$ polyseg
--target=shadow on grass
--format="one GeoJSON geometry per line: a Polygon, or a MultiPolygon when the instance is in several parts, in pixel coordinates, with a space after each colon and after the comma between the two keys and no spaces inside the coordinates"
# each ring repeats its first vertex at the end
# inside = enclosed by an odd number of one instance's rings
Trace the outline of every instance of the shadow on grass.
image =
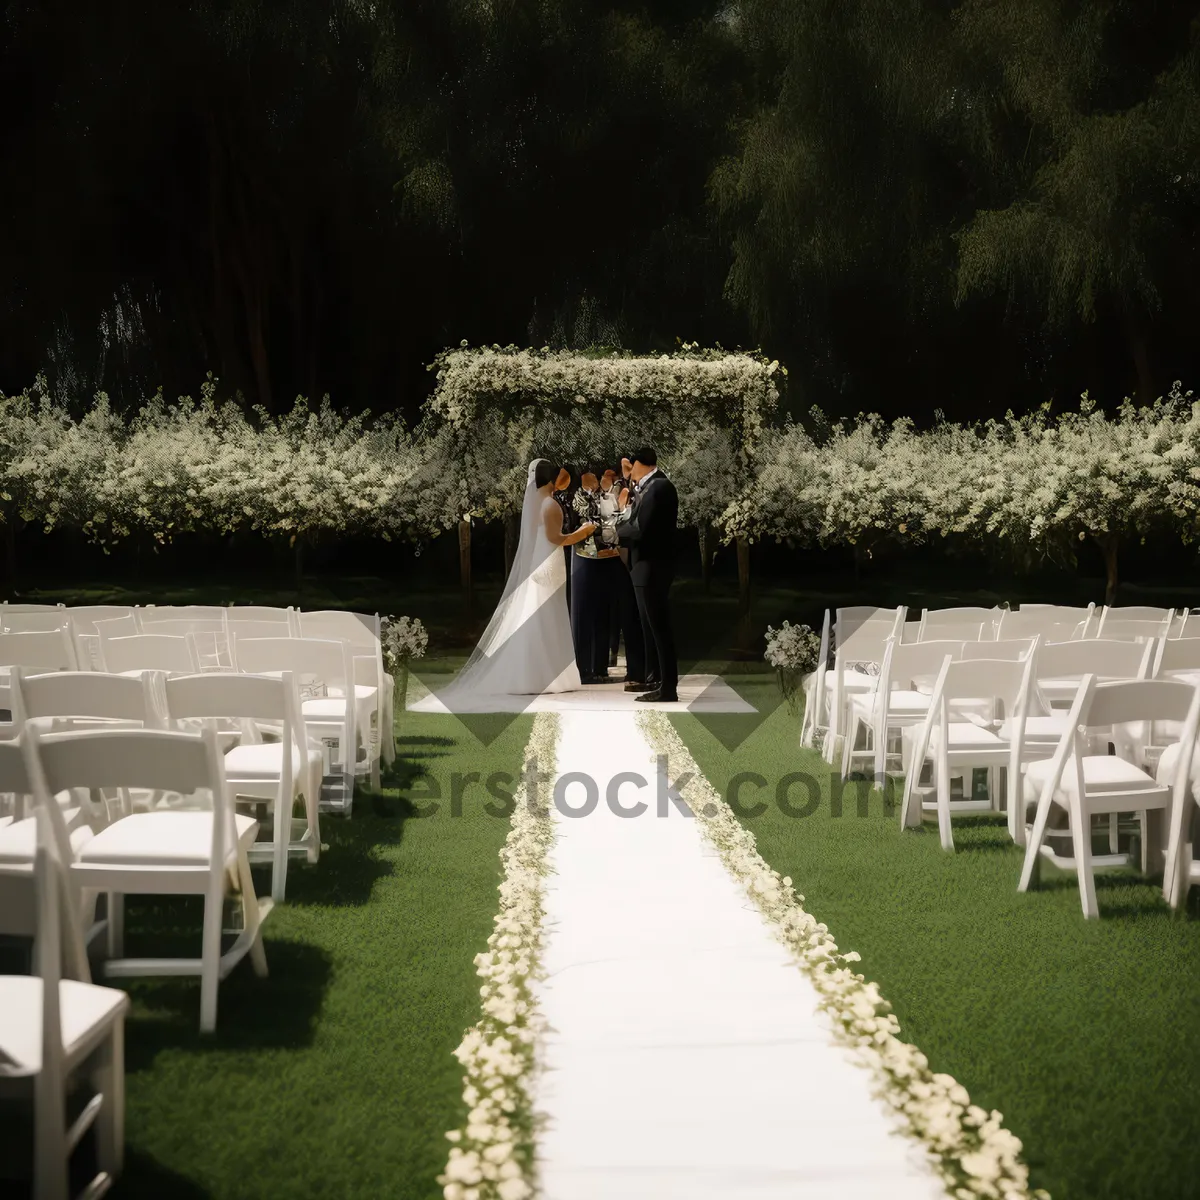
{"type": "Polygon", "coordinates": [[[127,1149],[124,1172],[109,1194],[117,1200],[161,1200],[165,1197],[175,1200],[211,1200],[213,1194],[186,1177],[174,1172],[149,1156],[132,1149],[127,1149]]]}
{"type": "Polygon", "coordinates": [[[116,981],[125,985],[135,1005],[127,1021],[126,1070],[129,1075],[150,1068],[160,1051],[204,1053],[211,1051],[300,1048],[311,1044],[331,974],[331,956],[308,943],[266,940],[269,975],[264,980],[257,977],[246,959],[239,963],[219,988],[217,1029],[213,1035],[199,1033],[200,979],[171,977],[116,981]]]}

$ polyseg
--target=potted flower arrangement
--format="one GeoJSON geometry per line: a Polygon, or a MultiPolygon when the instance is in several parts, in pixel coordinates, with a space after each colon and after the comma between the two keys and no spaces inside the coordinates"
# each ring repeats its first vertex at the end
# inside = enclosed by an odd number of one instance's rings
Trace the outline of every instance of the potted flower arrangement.
{"type": "Polygon", "coordinates": [[[766,633],[767,648],[763,658],[776,669],[781,690],[791,712],[796,713],[801,677],[815,667],[820,649],[820,636],[806,625],[784,622],[779,630],[769,626],[766,633]]]}
{"type": "Polygon", "coordinates": [[[395,685],[395,707],[397,711],[404,711],[410,662],[424,656],[428,643],[428,634],[419,618],[388,616],[381,623],[381,648],[389,672],[393,677],[395,685]]]}

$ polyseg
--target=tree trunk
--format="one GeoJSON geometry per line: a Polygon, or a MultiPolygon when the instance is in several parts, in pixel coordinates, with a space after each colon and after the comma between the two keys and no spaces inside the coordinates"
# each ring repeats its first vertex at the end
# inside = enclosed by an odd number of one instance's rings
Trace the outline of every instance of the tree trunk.
{"type": "Polygon", "coordinates": [[[739,610],[742,615],[748,615],[751,607],[750,586],[750,549],[749,544],[745,538],[738,538],[736,542],[738,571],[739,593],[739,610]]]}
{"type": "Polygon", "coordinates": [[[511,514],[504,520],[504,550],[505,572],[506,577],[512,570],[519,538],[519,518],[511,514]]]}
{"type": "Polygon", "coordinates": [[[1105,604],[1110,606],[1115,604],[1119,587],[1118,562],[1119,539],[1116,534],[1095,535],[1094,540],[1100,548],[1104,557],[1106,572],[1106,581],[1105,604]]]}
{"type": "Polygon", "coordinates": [[[298,535],[294,539],[294,583],[298,592],[302,587],[304,572],[304,539],[298,535]]]}
{"type": "Polygon", "coordinates": [[[473,597],[471,563],[471,523],[469,519],[460,520],[458,527],[460,579],[465,618],[468,622],[472,619],[473,597]]]}
{"type": "Polygon", "coordinates": [[[712,557],[710,546],[711,538],[711,526],[705,521],[700,524],[698,534],[703,588],[706,593],[710,590],[712,557]]]}
{"type": "Polygon", "coordinates": [[[5,540],[6,566],[9,590],[15,595],[18,581],[17,574],[16,527],[17,517],[15,513],[11,512],[6,516],[5,525],[5,540]]]}

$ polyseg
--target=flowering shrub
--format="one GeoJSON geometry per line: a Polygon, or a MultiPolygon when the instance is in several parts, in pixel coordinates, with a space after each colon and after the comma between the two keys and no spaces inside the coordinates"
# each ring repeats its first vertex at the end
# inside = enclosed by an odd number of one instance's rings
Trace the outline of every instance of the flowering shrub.
{"type": "Polygon", "coordinates": [[[704,835],[815,986],[839,1040],[853,1048],[859,1061],[872,1072],[880,1094],[904,1124],[909,1134],[926,1146],[931,1162],[957,1200],[1050,1200],[1044,1191],[1030,1191],[1020,1140],[1002,1126],[1002,1114],[972,1105],[968,1092],[949,1075],[930,1071],[927,1059],[916,1047],[899,1040],[900,1024],[876,986],[852,969],[861,956],[840,951],[827,927],[807,912],[790,879],[771,869],[758,853],[753,834],[740,823],[731,808],[705,778],[665,713],[640,714],[639,720],[656,752],[667,756],[682,784],[680,788],[704,835]]]}
{"type": "Polygon", "coordinates": [[[387,616],[381,623],[381,648],[389,673],[425,655],[428,644],[428,634],[419,618],[387,616]]]}
{"type": "MultiPolygon", "coordinates": [[[[481,1019],[465,1035],[455,1054],[465,1071],[463,1101],[469,1112],[464,1126],[445,1135],[452,1144],[444,1174],[438,1178],[446,1200],[524,1200],[534,1194],[534,1105],[531,1091],[539,1038],[544,1026],[532,987],[539,978],[543,945],[544,886],[548,852],[553,836],[550,782],[528,783],[517,794],[510,831],[501,855],[500,909],[486,951],[476,956],[475,963],[481,981],[481,1019]]],[[[536,764],[539,776],[546,781],[554,779],[559,718],[553,713],[536,714],[525,761],[536,764]]]]}
{"type": "Polygon", "coordinates": [[[778,631],[769,625],[765,634],[767,645],[764,657],[767,663],[777,668],[795,671],[810,671],[816,664],[820,649],[820,636],[807,625],[793,625],[785,620],[778,631]]]}

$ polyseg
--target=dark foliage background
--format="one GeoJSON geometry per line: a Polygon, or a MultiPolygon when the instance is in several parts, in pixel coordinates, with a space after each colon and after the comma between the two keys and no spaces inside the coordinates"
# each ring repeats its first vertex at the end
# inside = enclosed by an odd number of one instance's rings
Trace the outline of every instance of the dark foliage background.
{"type": "Polygon", "coordinates": [[[1090,393],[1106,404],[1129,392],[1149,398],[1196,376],[1200,114],[1197,5],[1163,0],[782,0],[617,2],[596,0],[202,0],[166,5],[126,0],[12,0],[0,26],[0,162],[0,387],[16,391],[44,368],[59,392],[82,404],[98,388],[134,404],[162,383],[169,394],[195,391],[206,370],[273,409],[328,391],[339,406],[416,411],[431,382],[423,367],[447,343],[486,342],[671,348],[677,339],[761,346],[790,366],[789,408],[967,418],[1090,393]]]}

